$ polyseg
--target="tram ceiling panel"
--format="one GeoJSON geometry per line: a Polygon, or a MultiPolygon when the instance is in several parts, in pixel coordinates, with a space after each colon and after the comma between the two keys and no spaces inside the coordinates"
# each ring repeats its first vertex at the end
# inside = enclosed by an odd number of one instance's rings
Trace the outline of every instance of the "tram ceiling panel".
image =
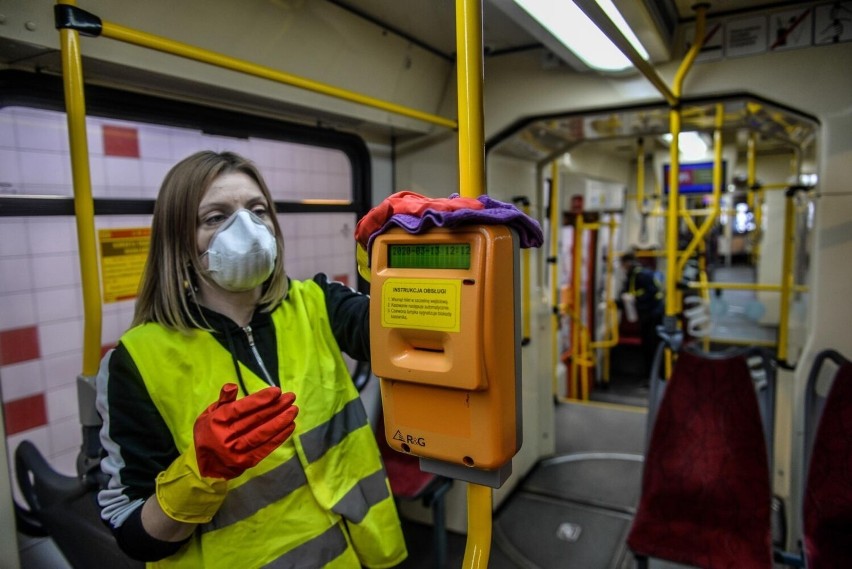
{"type": "MultiPolygon", "coordinates": [[[[419,0],[326,0],[380,26],[420,47],[450,60],[454,59],[456,47],[455,28],[455,2],[451,0],[434,0],[426,2],[419,0]]],[[[627,23],[649,51],[653,63],[661,63],[682,56],[672,51],[677,28],[695,20],[695,0],[612,0],[627,23]]],[[[500,0],[483,0],[483,40],[486,56],[494,56],[528,49],[545,49],[542,41],[526,29],[522,23],[499,7],[500,0]]],[[[721,17],[809,3],[803,0],[709,0],[707,11],[708,17],[721,17]]]]}
{"type": "MultiPolygon", "coordinates": [[[[534,117],[520,120],[487,142],[488,151],[501,155],[529,160],[539,163],[548,161],[578,145],[594,143],[596,149],[615,158],[630,160],[635,158],[635,145],[628,143],[642,138],[653,141],[670,131],[669,107],[663,104],[644,106],[574,112],[569,114],[534,117]]],[[[759,153],[789,152],[794,148],[812,153],[817,124],[817,120],[781,106],[746,94],[717,100],[683,101],[681,131],[700,131],[711,134],[714,128],[716,103],[722,103],[725,114],[722,128],[727,140],[736,144],[741,138],[737,134],[749,131],[757,135],[756,148],[759,153]]]]}

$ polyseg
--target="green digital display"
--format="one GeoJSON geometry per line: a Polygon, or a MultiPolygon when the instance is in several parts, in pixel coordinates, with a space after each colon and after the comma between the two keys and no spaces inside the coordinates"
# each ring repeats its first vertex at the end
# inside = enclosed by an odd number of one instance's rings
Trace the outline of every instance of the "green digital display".
{"type": "Polygon", "coordinates": [[[470,269],[471,247],[469,243],[433,243],[429,244],[388,244],[388,266],[392,268],[452,269],[470,269]]]}

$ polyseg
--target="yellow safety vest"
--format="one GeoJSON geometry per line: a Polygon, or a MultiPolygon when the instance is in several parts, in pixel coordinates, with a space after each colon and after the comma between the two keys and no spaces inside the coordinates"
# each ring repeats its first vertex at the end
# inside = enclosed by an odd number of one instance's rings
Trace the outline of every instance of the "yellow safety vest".
{"type": "MultiPolygon", "coordinates": [[[[200,526],[188,543],[177,553],[148,567],[246,568],[251,567],[309,567],[350,568],[364,566],[379,569],[398,565],[407,555],[399,520],[373,432],[328,323],[323,290],[312,281],[292,282],[287,299],[272,314],[277,340],[281,390],[294,392],[300,410],[294,435],[256,466],[230,482],[228,495],[212,522],[200,526]]],[[[209,332],[197,330],[187,334],[169,330],[157,324],[146,324],[129,331],[121,340],[135,362],[152,399],[171,432],[178,450],[183,453],[192,443],[192,429],[197,416],[217,398],[222,384],[237,381],[232,356],[209,332]]],[[[264,381],[239,363],[246,388],[252,393],[268,386],[264,381]]]]}

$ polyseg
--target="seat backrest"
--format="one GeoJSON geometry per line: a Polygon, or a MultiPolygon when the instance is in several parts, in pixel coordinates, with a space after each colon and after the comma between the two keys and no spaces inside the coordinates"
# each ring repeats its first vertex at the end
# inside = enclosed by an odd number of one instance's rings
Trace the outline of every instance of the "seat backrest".
{"type": "Polygon", "coordinates": [[[684,348],[679,354],[654,419],[643,473],[642,494],[627,542],[633,553],[700,567],[737,567],[743,569],[770,569],[772,562],[771,527],[771,494],[768,441],[756,390],[769,391],[775,377],[752,376],[745,351],[708,355],[684,348]]]}
{"type": "MultiPolygon", "coordinates": [[[[682,349],[691,352],[701,358],[709,360],[728,359],[734,357],[744,357],[748,367],[757,400],[770,465],[774,464],[773,460],[774,446],[774,426],[776,395],[775,385],[776,379],[776,363],[770,352],[761,348],[749,347],[720,352],[704,352],[698,349],[695,344],[689,344],[682,349]]],[[[649,386],[646,441],[646,452],[650,441],[657,413],[668,382],[662,372],[665,350],[669,348],[667,342],[661,342],[655,354],[649,386]]]]}
{"type": "Polygon", "coordinates": [[[145,563],[132,560],[120,550],[111,532],[100,518],[100,510],[96,502],[96,489],[78,478],[64,475],[55,471],[31,442],[25,440],[16,448],[15,463],[17,482],[31,513],[39,522],[73,568],[107,567],[121,569],[143,568],[145,563]]]}
{"type": "Polygon", "coordinates": [[[806,400],[806,462],[808,469],[804,493],[803,518],[804,546],[806,565],[809,569],[823,569],[843,567],[852,567],[852,547],[850,539],[852,535],[852,363],[835,351],[829,350],[817,355],[808,380],[806,400]],[[828,390],[821,390],[820,381],[828,361],[835,363],[836,372],[828,390]]]}

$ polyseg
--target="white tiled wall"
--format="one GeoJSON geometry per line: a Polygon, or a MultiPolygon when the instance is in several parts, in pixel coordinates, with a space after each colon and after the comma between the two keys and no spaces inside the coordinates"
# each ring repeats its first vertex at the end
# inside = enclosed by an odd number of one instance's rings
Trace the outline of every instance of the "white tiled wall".
{"type": "MultiPolygon", "coordinates": [[[[82,367],[83,312],[75,222],[67,217],[0,218],[0,332],[36,325],[41,358],[0,367],[0,391],[3,403],[43,393],[47,409],[47,424],[7,437],[10,453],[24,438],[34,442],[58,471],[73,475],[80,441],[75,380],[82,367]]],[[[94,197],[127,198],[154,198],[165,173],[177,161],[200,149],[233,150],[256,161],[276,200],[325,199],[351,200],[351,168],[348,158],[340,151],[260,139],[234,139],[206,134],[201,131],[90,117],[87,124],[92,190],[94,197]],[[104,156],[103,125],[130,127],[138,131],[139,158],[104,156]]],[[[0,108],[0,194],[73,196],[65,113],[17,107],[0,108]]],[[[291,278],[305,279],[322,270],[331,276],[345,275],[349,283],[356,283],[353,234],[356,219],[353,213],[279,215],[285,239],[285,265],[291,278]]],[[[115,343],[132,318],[133,301],[125,301],[102,306],[102,345],[115,343]]],[[[116,216],[96,218],[96,229],[149,226],[150,216],[116,216]]]]}

